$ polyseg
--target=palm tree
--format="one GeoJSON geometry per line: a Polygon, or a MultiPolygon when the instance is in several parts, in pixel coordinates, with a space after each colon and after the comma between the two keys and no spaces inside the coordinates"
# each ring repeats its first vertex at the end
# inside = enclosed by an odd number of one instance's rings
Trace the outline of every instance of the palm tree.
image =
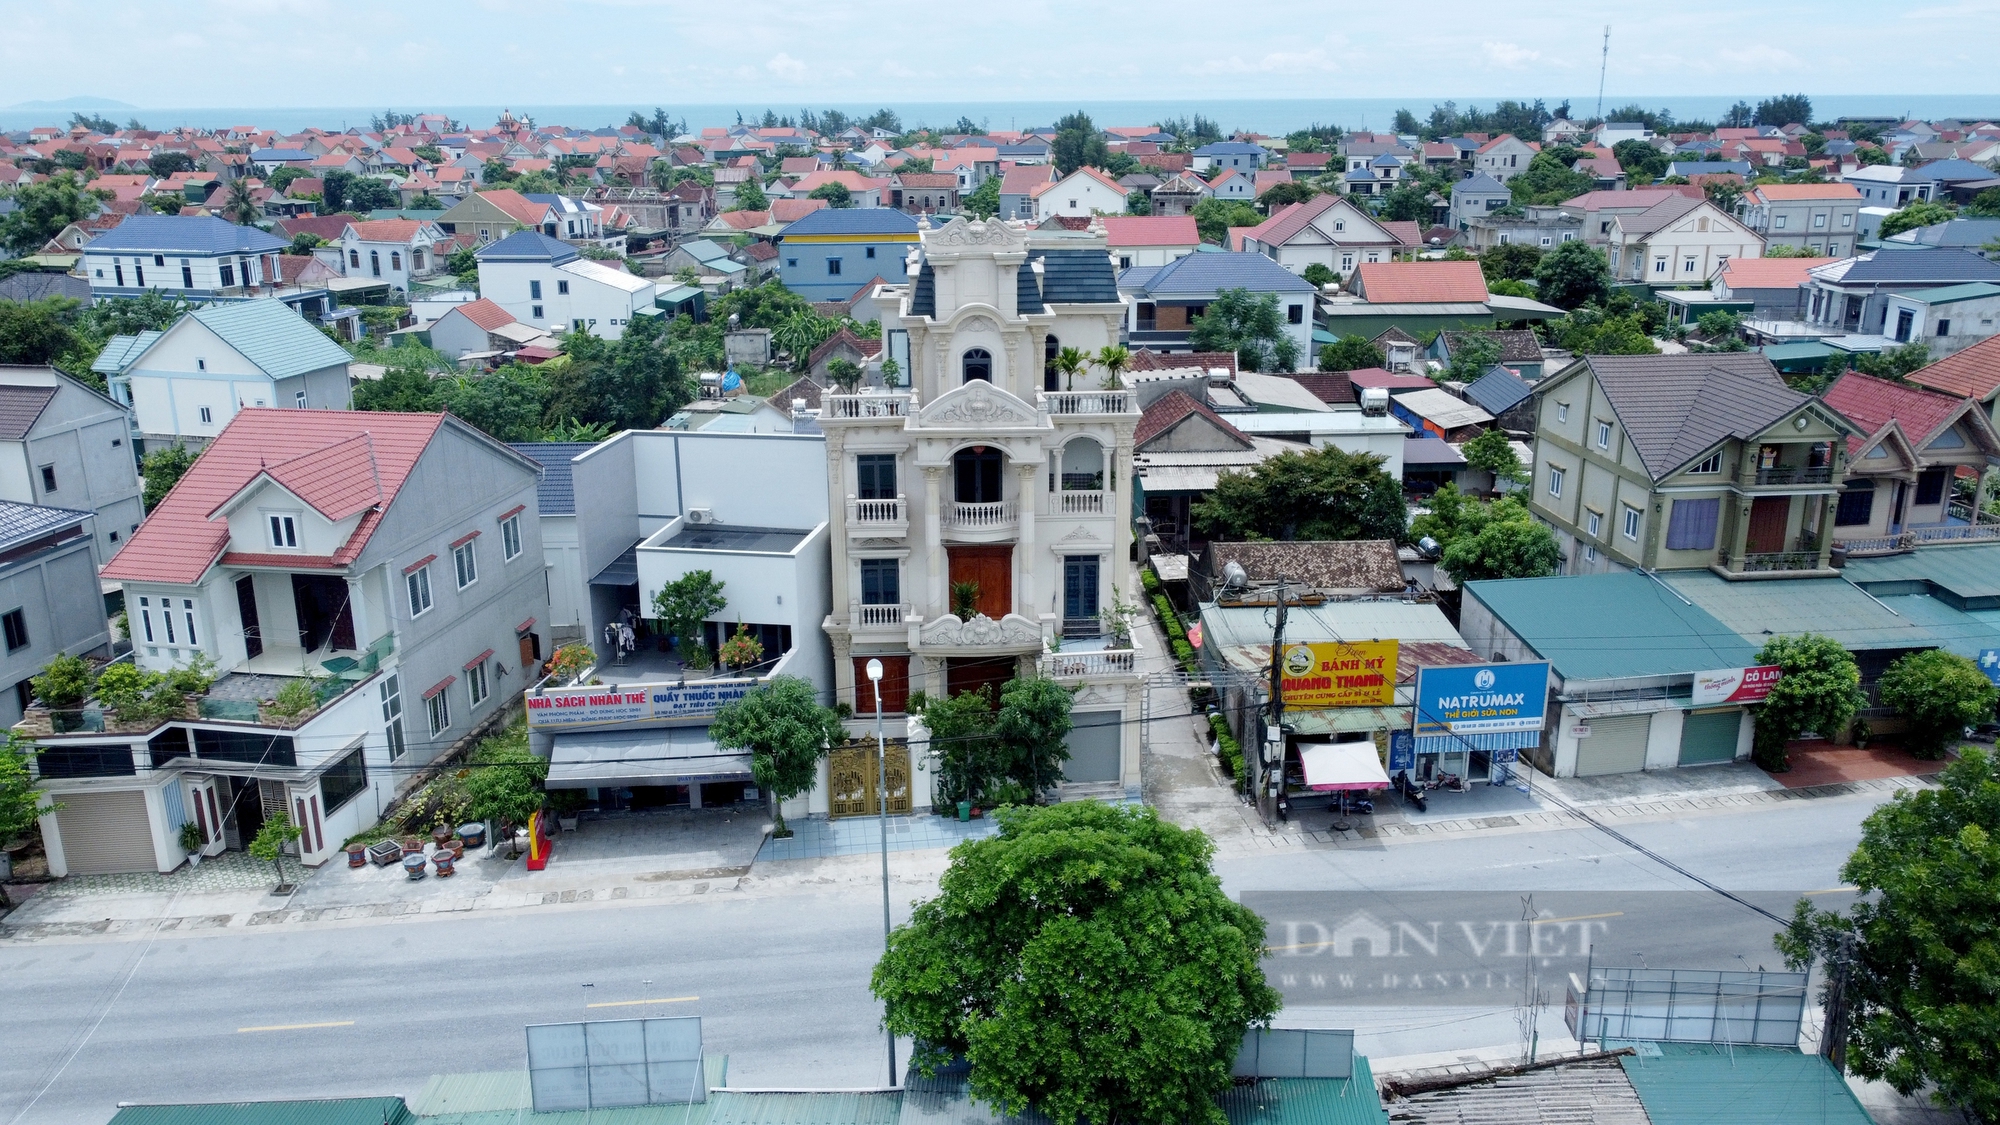
{"type": "Polygon", "coordinates": [[[1090,354],[1074,347],[1063,347],[1054,359],[1053,364],[1056,370],[1065,376],[1065,390],[1074,390],[1074,380],[1076,376],[1088,370],[1091,362],[1090,354]]]}
{"type": "Polygon", "coordinates": [[[1131,369],[1131,354],[1128,348],[1121,345],[1109,344],[1100,349],[1095,356],[1095,363],[1107,372],[1102,389],[1109,390],[1122,389],[1122,374],[1131,369]]]}
{"type": "Polygon", "coordinates": [[[241,225],[251,225],[259,215],[260,209],[251,197],[251,187],[247,178],[240,177],[231,182],[225,212],[241,225]]]}

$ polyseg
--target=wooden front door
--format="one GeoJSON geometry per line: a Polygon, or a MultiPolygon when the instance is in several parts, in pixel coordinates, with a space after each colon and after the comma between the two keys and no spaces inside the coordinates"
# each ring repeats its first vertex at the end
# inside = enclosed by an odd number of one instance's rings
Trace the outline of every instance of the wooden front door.
{"type": "Polygon", "coordinates": [[[975,600],[976,612],[997,620],[1012,610],[1012,545],[947,547],[949,582],[955,586],[964,581],[978,584],[978,594],[975,600]]]}
{"type": "MultiPolygon", "coordinates": [[[[881,706],[884,714],[902,714],[907,707],[909,691],[909,655],[877,656],[883,665],[884,673],[881,685],[881,706]]],[[[867,677],[867,667],[870,657],[853,657],[855,696],[853,706],[857,715],[873,715],[875,708],[874,684],[867,677]]]]}
{"type": "Polygon", "coordinates": [[[1791,497],[1765,497],[1756,499],[1753,503],[1746,540],[1746,554],[1766,554],[1784,552],[1791,497]]]}

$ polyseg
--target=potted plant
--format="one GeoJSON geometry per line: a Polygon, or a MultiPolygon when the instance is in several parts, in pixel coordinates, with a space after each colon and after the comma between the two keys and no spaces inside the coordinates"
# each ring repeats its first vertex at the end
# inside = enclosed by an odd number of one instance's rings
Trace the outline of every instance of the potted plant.
{"type": "Polygon", "coordinates": [[[883,359],[880,368],[882,386],[886,389],[896,389],[900,384],[900,365],[894,358],[883,359]]]}
{"type": "Polygon", "coordinates": [[[760,663],[763,658],[763,647],[757,639],[749,634],[747,625],[739,623],[738,631],[720,646],[718,656],[724,665],[733,670],[739,670],[760,663]]]}
{"type": "Polygon", "coordinates": [[[200,827],[192,820],[181,824],[178,835],[178,842],[187,854],[190,868],[197,867],[202,859],[203,837],[200,827]]]}
{"type": "Polygon", "coordinates": [[[953,581],[950,586],[952,613],[962,621],[970,621],[977,613],[977,605],[980,592],[979,584],[975,581],[953,581]]]}
{"type": "Polygon", "coordinates": [[[582,806],[587,802],[587,792],[579,789],[558,789],[547,792],[548,800],[557,817],[559,829],[567,832],[576,831],[578,823],[578,815],[582,806]]]}
{"type": "Polygon", "coordinates": [[[52,659],[42,673],[32,678],[31,683],[36,696],[50,713],[52,728],[58,733],[81,729],[81,716],[77,713],[90,694],[94,681],[89,664],[80,657],[63,653],[52,659]]]}

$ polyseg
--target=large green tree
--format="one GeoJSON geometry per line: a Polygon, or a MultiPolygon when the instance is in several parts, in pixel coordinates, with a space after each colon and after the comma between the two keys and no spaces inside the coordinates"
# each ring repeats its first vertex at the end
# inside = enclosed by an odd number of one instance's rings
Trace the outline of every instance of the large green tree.
{"type": "Polygon", "coordinates": [[[1949,221],[1958,215],[1956,208],[1950,204],[1928,201],[1920,201],[1908,205],[1888,215],[1882,220],[1876,237],[1884,239],[1903,232],[1949,221]]]}
{"type": "Polygon", "coordinates": [[[1089,116],[1080,110],[1062,117],[1056,124],[1057,134],[1051,143],[1051,158],[1059,173],[1066,175],[1085,165],[1101,167],[1107,163],[1109,154],[1103,135],[1097,130],[1089,116]]]}
{"type": "Polygon", "coordinates": [[[1255,227],[1263,222],[1264,216],[1248,203],[1211,198],[1202,200],[1195,205],[1191,212],[1196,221],[1199,236],[1203,241],[1219,245],[1224,243],[1229,227],[1255,227]]]}
{"type": "Polygon", "coordinates": [[[523,364],[509,364],[478,378],[462,376],[440,380],[441,402],[446,410],[496,439],[509,442],[530,442],[540,440],[543,432],[545,386],[536,368],[523,364]]]}
{"type": "MultiPolygon", "coordinates": [[[[1001,178],[997,175],[988,177],[969,194],[961,197],[961,206],[965,213],[979,219],[989,219],[995,216],[999,210],[1001,178]]],[[[1130,201],[1128,197],[1128,211],[1130,208],[1130,201]]]]}
{"type": "Polygon", "coordinates": [[[816,780],[817,765],[832,743],[845,739],[845,731],[835,710],[818,703],[817,691],[810,681],[794,676],[778,676],[718,710],[709,728],[709,736],[718,747],[751,750],[753,778],[770,797],[775,823],[775,836],[789,836],[782,815],[782,802],[809,790],[816,780]]]}
{"type": "Polygon", "coordinates": [[[1190,334],[1190,342],[1195,351],[1236,353],[1239,369],[1255,372],[1267,371],[1288,372],[1296,369],[1300,358],[1298,346],[1286,326],[1276,293],[1251,294],[1246,288],[1221,290],[1196,322],[1190,334]]]}
{"type": "Polygon", "coordinates": [[[13,190],[14,209],[0,219],[0,244],[18,256],[37,253],[46,242],[72,223],[79,222],[96,214],[102,199],[109,198],[109,193],[88,188],[75,172],[57,172],[44,181],[21,186],[13,190]]]}
{"type": "Polygon", "coordinates": [[[1820,960],[1826,979],[1840,981],[1848,1013],[1847,1034],[1839,1045],[1846,1068],[1865,1078],[1885,1081],[1906,1096],[1924,1094],[1978,1122],[2000,1122],[2000,768],[1988,750],[1973,748],[1941,773],[1937,787],[1902,792],[1864,820],[1861,841],[1841,871],[1841,879],[1857,889],[1856,902],[1844,912],[1824,910],[1801,898],[1791,923],[1775,940],[1791,967],[1800,971],[1820,960]]]}
{"type": "Polygon", "coordinates": [[[1792,94],[1763,99],[1755,107],[1752,124],[1782,126],[1792,124],[1810,124],[1813,105],[1806,94],[1792,94]]]}
{"type": "Polygon", "coordinates": [[[144,510],[150,512],[158,505],[192,466],[197,458],[196,454],[179,445],[169,445],[149,451],[142,460],[140,466],[143,483],[142,499],[144,510]]]}
{"type": "Polygon", "coordinates": [[[21,365],[46,365],[78,347],[79,337],[72,325],[78,302],[66,298],[53,297],[28,302],[0,301],[0,364],[21,365]]]}
{"type": "Polygon", "coordinates": [[[1755,658],[1757,665],[1778,665],[1783,673],[1756,712],[1753,752],[1758,766],[1775,773],[1789,770],[1785,743],[1808,730],[1830,739],[1842,733],[1866,699],[1859,689],[1860,674],[1853,657],[1833,638],[1816,634],[1776,637],[1764,644],[1755,658]]]}
{"type": "Polygon", "coordinates": [[[40,751],[40,747],[18,730],[9,730],[4,747],[0,747],[0,842],[10,841],[27,832],[47,809],[37,782],[31,774],[29,764],[40,751]]]}
{"type": "Polygon", "coordinates": [[[1572,309],[1596,299],[1601,299],[1609,290],[1611,280],[1608,261],[1602,251],[1580,240],[1562,243],[1543,257],[1534,269],[1541,301],[1566,309],[1572,309]]]}
{"type": "Polygon", "coordinates": [[[1070,756],[1065,742],[1073,727],[1071,716],[1072,692],[1053,680],[1036,677],[1011,679],[1003,687],[992,733],[1004,757],[1002,772],[1035,794],[1063,779],[1062,765],[1070,756]]]}
{"type": "Polygon", "coordinates": [[[1382,350],[1366,338],[1358,335],[1338,337],[1334,342],[1321,347],[1318,358],[1318,367],[1320,371],[1343,372],[1372,368],[1383,368],[1387,361],[1382,350]]]}
{"type": "Polygon", "coordinates": [[[469,761],[462,787],[469,802],[465,813],[474,820],[497,822],[510,828],[526,825],[531,816],[543,806],[546,796],[543,786],[549,767],[549,759],[534,753],[527,744],[525,728],[513,728],[507,733],[483,742],[469,761]]]}
{"type": "Polygon", "coordinates": [[[1906,722],[1905,747],[1921,758],[1938,759],[1961,741],[1965,728],[1993,719],[1997,689],[1973,661],[1958,654],[1936,649],[1904,655],[1892,664],[1880,679],[1881,702],[1895,709],[1906,722]]]}
{"type": "Polygon", "coordinates": [[[1104,1125],[1119,1121],[1225,1123],[1214,1098],[1231,1085],[1230,1067],[1246,1028],[1269,1022],[1281,1003],[1262,972],[1264,923],[1254,912],[1230,899],[1211,870],[1213,845],[1204,834],[1166,823],[1152,809],[1077,801],[1040,809],[1002,809],[1000,835],[956,848],[936,897],[919,905],[909,922],[895,930],[871,980],[892,1032],[916,1040],[915,1067],[928,1075],[958,1056],[970,1062],[970,1094],[1008,1116],[1036,1109],[1052,1121],[1104,1125]]]}
{"type": "Polygon", "coordinates": [[[738,186],[735,190],[730,211],[762,211],[769,209],[769,200],[762,188],[755,180],[750,180],[738,186]]]}
{"type": "Polygon", "coordinates": [[[1490,247],[1477,256],[1486,280],[1490,283],[1505,280],[1524,281],[1534,279],[1544,254],[1538,246],[1523,242],[1510,242],[1490,247]]]}
{"type": "Polygon", "coordinates": [[[1379,215],[1388,220],[1428,223],[1432,217],[1433,211],[1428,189],[1421,184],[1404,184],[1393,189],[1381,199],[1379,215]]]}
{"type": "Polygon", "coordinates": [[[1507,181],[1507,185],[1516,203],[1523,205],[1550,205],[1559,204],[1593,189],[1595,181],[1589,174],[1575,171],[1573,166],[1582,155],[1577,149],[1566,147],[1548,148],[1534,155],[1525,171],[1507,181]]]}
{"type": "Polygon", "coordinates": [[[1510,496],[1485,505],[1485,517],[1477,529],[1445,547],[1440,562],[1458,584],[1487,579],[1543,577],[1553,575],[1561,562],[1560,548],[1550,528],[1529,515],[1525,506],[1510,496]]]}
{"type": "Polygon", "coordinates": [[[1381,539],[1404,542],[1406,513],[1400,482],[1383,470],[1383,458],[1329,446],[1306,452],[1285,452],[1259,463],[1248,472],[1224,471],[1211,493],[1191,509],[1195,525],[1210,539],[1330,540],[1381,539]]]}

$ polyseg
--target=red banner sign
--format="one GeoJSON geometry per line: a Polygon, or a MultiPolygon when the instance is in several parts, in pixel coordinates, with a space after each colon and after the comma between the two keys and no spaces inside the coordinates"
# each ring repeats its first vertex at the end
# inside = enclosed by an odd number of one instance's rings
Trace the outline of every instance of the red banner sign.
{"type": "Polygon", "coordinates": [[[1703,671],[1695,674],[1692,701],[1695,706],[1707,706],[1737,703],[1754,703],[1764,701],[1783,674],[1779,666],[1756,666],[1752,667],[1703,671]]]}

